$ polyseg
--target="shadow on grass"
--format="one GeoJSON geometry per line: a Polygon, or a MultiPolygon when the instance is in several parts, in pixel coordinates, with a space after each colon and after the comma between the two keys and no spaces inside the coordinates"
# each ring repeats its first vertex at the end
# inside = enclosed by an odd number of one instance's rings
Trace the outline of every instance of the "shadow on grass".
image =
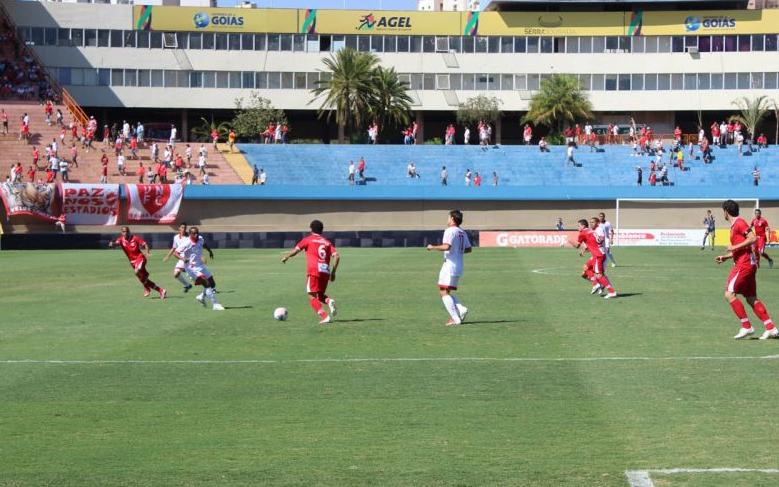
{"type": "Polygon", "coordinates": [[[511,323],[518,324],[521,322],[516,320],[478,320],[474,321],[468,320],[461,325],[467,325],[488,324],[492,324],[511,323]]]}
{"type": "Polygon", "coordinates": [[[374,321],[384,321],[384,319],[378,318],[367,318],[363,319],[357,318],[359,319],[342,320],[338,319],[333,322],[336,323],[356,323],[374,321]]]}
{"type": "Polygon", "coordinates": [[[623,298],[627,298],[636,296],[640,296],[643,294],[641,293],[619,293],[616,298],[619,299],[623,298]]]}
{"type": "Polygon", "coordinates": [[[254,307],[250,305],[247,305],[243,306],[225,306],[225,310],[229,310],[246,309],[253,309],[254,307]]]}

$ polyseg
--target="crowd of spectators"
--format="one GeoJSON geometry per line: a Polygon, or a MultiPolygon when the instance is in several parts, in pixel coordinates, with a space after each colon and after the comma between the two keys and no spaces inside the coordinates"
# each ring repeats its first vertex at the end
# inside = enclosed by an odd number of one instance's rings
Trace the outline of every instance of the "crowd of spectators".
{"type": "Polygon", "coordinates": [[[27,48],[16,36],[12,25],[4,18],[0,18],[0,99],[43,100],[51,99],[58,101],[59,95],[49,82],[43,70],[37,63],[27,48]]]}

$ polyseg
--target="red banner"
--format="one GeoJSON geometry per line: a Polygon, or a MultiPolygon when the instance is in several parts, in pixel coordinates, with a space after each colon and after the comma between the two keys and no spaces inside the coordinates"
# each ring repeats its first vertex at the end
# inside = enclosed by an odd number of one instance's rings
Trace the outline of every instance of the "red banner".
{"type": "Polygon", "coordinates": [[[50,221],[56,221],[60,213],[56,192],[57,186],[53,184],[18,183],[3,182],[0,186],[0,193],[8,216],[26,215],[50,221]]]}
{"type": "Polygon", "coordinates": [[[83,225],[116,225],[119,212],[119,184],[86,184],[64,183],[61,185],[62,201],[62,211],[66,218],[68,224],[83,225]]]}
{"type": "Polygon", "coordinates": [[[569,237],[575,240],[577,232],[573,231],[504,231],[500,232],[490,231],[481,231],[479,234],[479,247],[506,247],[510,248],[525,247],[561,247],[567,242],[569,237]]]}
{"type": "Polygon", "coordinates": [[[146,185],[138,184],[136,185],[126,185],[128,200],[127,218],[129,223],[152,223],[167,224],[174,223],[176,218],[183,195],[183,184],[168,184],[146,185]]]}

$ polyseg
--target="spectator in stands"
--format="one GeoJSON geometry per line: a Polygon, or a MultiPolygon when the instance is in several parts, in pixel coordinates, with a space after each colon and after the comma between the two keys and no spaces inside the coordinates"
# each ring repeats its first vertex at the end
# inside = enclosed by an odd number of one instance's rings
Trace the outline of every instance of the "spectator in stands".
{"type": "Polygon", "coordinates": [[[64,127],[64,119],[63,114],[60,109],[56,109],[56,122],[60,127],[64,127]]]}
{"type": "Polygon", "coordinates": [[[470,141],[470,128],[466,125],[464,128],[463,144],[465,145],[469,145],[470,141]]]}
{"type": "Polygon", "coordinates": [[[104,184],[108,182],[107,180],[108,166],[109,160],[107,155],[104,151],[103,154],[101,158],[101,177],[99,182],[104,184]]]}
{"type": "Polygon", "coordinates": [[[762,133],[758,137],[756,141],[758,146],[758,149],[767,148],[768,146],[768,140],[766,136],[762,133]]]}
{"type": "Polygon", "coordinates": [[[20,162],[16,162],[11,169],[11,179],[13,183],[21,183],[22,181],[23,169],[20,162]]]}
{"type": "Polygon", "coordinates": [[[366,164],[364,157],[361,157],[359,161],[358,160],[357,170],[360,180],[360,184],[365,185],[366,183],[366,178],[365,174],[366,164]]]}
{"type": "Polygon", "coordinates": [[[259,181],[259,169],[255,163],[253,166],[253,172],[252,176],[251,185],[256,185],[259,181]]]}
{"type": "Polygon", "coordinates": [[[59,170],[62,182],[69,182],[69,163],[64,157],[59,159],[59,170]]]}
{"type": "Polygon", "coordinates": [[[126,175],[125,168],[125,156],[120,152],[118,155],[116,160],[117,166],[118,171],[120,175],[124,176],[126,175]]]}
{"type": "Polygon", "coordinates": [[[259,180],[259,185],[266,185],[267,179],[267,175],[264,170],[263,168],[260,169],[259,180]]]}
{"type": "Polygon", "coordinates": [[[587,140],[587,144],[588,144],[590,148],[590,152],[596,152],[597,150],[596,146],[597,144],[597,136],[596,134],[591,132],[588,136],[586,134],[587,140]]]}
{"type": "Polygon", "coordinates": [[[202,177],[202,184],[205,185],[209,185],[210,183],[209,175],[206,172],[202,177]]]}
{"type": "Polygon", "coordinates": [[[229,148],[231,153],[234,152],[234,148],[236,139],[236,135],[235,130],[231,128],[228,135],[228,142],[229,148]]]}
{"type": "Polygon", "coordinates": [[[668,170],[667,165],[661,165],[660,168],[660,181],[663,186],[667,186],[671,183],[670,182],[668,178],[668,170]]]}
{"type": "Polygon", "coordinates": [[[561,217],[558,217],[556,222],[555,225],[555,229],[558,231],[563,231],[565,230],[563,221],[561,217]]]}
{"type": "Polygon", "coordinates": [[[349,162],[348,171],[348,176],[347,178],[350,186],[355,184],[355,175],[356,169],[353,160],[349,162]]]}
{"type": "Polygon", "coordinates": [[[370,144],[374,144],[374,146],[377,142],[378,132],[378,124],[374,122],[368,127],[368,131],[367,131],[370,144]]]}
{"type": "Polygon", "coordinates": [[[34,145],[32,153],[33,164],[36,168],[37,170],[38,166],[38,162],[40,157],[40,153],[36,145],[35,147],[34,145]]]}
{"type": "Polygon", "coordinates": [[[753,185],[757,187],[758,185],[759,187],[760,175],[759,167],[755,166],[752,172],[753,181],[753,185]]]}
{"type": "Polygon", "coordinates": [[[495,187],[497,187],[499,183],[499,179],[496,171],[493,171],[492,176],[492,185],[495,187]]]}
{"type": "Polygon", "coordinates": [[[441,185],[443,186],[447,186],[448,184],[448,172],[446,168],[446,166],[442,166],[442,171],[441,169],[440,177],[441,185]]]}
{"type": "Polygon", "coordinates": [[[525,124],[523,131],[523,138],[525,145],[530,145],[532,139],[533,131],[529,124],[525,124]]]}
{"type": "Polygon", "coordinates": [[[637,178],[637,186],[642,186],[643,172],[642,168],[640,166],[636,166],[637,178]]]}
{"type": "Polygon", "coordinates": [[[160,184],[168,184],[167,172],[168,170],[168,165],[164,164],[160,164],[158,168],[157,173],[159,180],[160,184]]]}
{"type": "Polygon", "coordinates": [[[712,137],[712,142],[713,144],[718,146],[721,144],[720,139],[721,134],[720,129],[720,127],[716,121],[715,121],[711,124],[710,129],[712,137]]]}
{"type": "Polygon", "coordinates": [[[175,145],[177,138],[177,129],[175,125],[171,123],[171,126],[169,144],[171,147],[175,147],[175,145]]]}
{"type": "Polygon", "coordinates": [[[9,131],[8,120],[8,115],[5,111],[4,109],[0,109],[0,119],[2,122],[3,135],[8,135],[9,131]]]}
{"type": "Polygon", "coordinates": [[[539,141],[538,145],[540,152],[551,152],[546,141],[544,137],[541,137],[539,141]]]}
{"type": "Polygon", "coordinates": [[[445,145],[454,145],[455,141],[455,129],[453,124],[449,124],[447,127],[444,135],[445,145]]]}
{"type": "Polygon", "coordinates": [[[657,177],[656,172],[656,171],[650,168],[650,172],[649,181],[650,186],[656,186],[657,177]]]}
{"type": "Polygon", "coordinates": [[[146,169],[142,160],[139,163],[139,169],[137,170],[138,180],[139,184],[143,184],[145,183],[145,179],[146,169]]]}
{"type": "Polygon", "coordinates": [[[741,156],[743,150],[744,138],[743,134],[739,131],[734,131],[734,136],[735,144],[736,144],[739,156],[741,156]]]}
{"type": "Polygon", "coordinates": [[[138,122],[137,126],[136,127],[136,136],[138,144],[144,145],[144,142],[145,128],[141,122],[138,122]]]}
{"type": "Polygon", "coordinates": [[[49,168],[52,172],[55,180],[60,167],[59,163],[59,159],[57,158],[56,153],[52,152],[49,157],[49,168]]]}
{"type": "Polygon", "coordinates": [[[579,124],[577,122],[574,127],[574,136],[577,143],[577,144],[581,144],[582,142],[582,130],[579,124]]]}
{"type": "MultiPolygon", "coordinates": [[[[138,159],[138,142],[136,136],[132,135],[130,139],[130,143],[129,145],[132,158],[136,160],[138,159]]],[[[191,149],[190,151],[190,157],[191,155],[191,149]]]]}
{"type": "MultiPolygon", "coordinates": [[[[288,140],[289,128],[288,124],[284,123],[282,126],[281,130],[282,134],[282,143],[285,144],[289,144],[288,140]]],[[[378,125],[377,127],[377,137],[378,135],[378,125]]]]}
{"type": "Polygon", "coordinates": [[[472,178],[472,174],[470,170],[471,169],[466,169],[466,171],[464,177],[465,186],[470,186],[471,184],[472,178]]]}
{"type": "Polygon", "coordinates": [[[72,143],[70,152],[71,158],[71,162],[76,168],[80,167],[78,165],[78,152],[77,148],[75,144],[73,144],[72,143]]]}
{"type": "Polygon", "coordinates": [[[564,128],[563,134],[565,138],[565,141],[567,145],[575,144],[574,138],[574,134],[573,130],[570,126],[565,129],[564,128]]]}
{"type": "Polygon", "coordinates": [[[415,166],[414,162],[409,162],[408,166],[407,167],[407,176],[410,178],[419,178],[420,176],[417,172],[416,166],[415,166]]]}
{"type": "Polygon", "coordinates": [[[479,173],[480,172],[476,172],[474,176],[474,186],[476,187],[480,187],[482,182],[482,178],[479,173]]]}
{"type": "Polygon", "coordinates": [[[219,137],[218,132],[216,128],[211,129],[211,134],[210,134],[214,150],[216,151],[217,150],[217,146],[218,138],[219,137]]]}
{"type": "Polygon", "coordinates": [[[674,139],[677,143],[681,142],[682,136],[682,132],[679,126],[677,125],[674,130],[674,139]]]}
{"type": "Polygon", "coordinates": [[[27,176],[29,180],[29,182],[34,183],[35,181],[36,170],[35,166],[31,165],[30,165],[27,171],[27,176]]]}
{"type": "Polygon", "coordinates": [[[280,122],[276,124],[274,132],[274,144],[278,144],[282,143],[282,139],[281,122],[280,122]]]}
{"type": "Polygon", "coordinates": [[[574,159],[574,142],[569,142],[567,146],[567,153],[566,166],[569,162],[574,168],[577,165],[574,159]]]}

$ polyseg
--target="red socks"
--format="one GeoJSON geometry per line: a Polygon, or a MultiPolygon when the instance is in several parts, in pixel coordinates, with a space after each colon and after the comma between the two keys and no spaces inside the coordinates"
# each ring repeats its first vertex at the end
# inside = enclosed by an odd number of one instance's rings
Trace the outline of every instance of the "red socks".
{"type": "Polygon", "coordinates": [[[314,297],[310,297],[310,304],[311,306],[320,318],[323,318],[327,317],[327,313],[322,309],[322,307],[321,303],[318,298],[314,297]]]}
{"type": "Polygon", "coordinates": [[[775,327],[765,307],[761,301],[755,300],[752,306],[753,311],[758,317],[765,325],[766,330],[770,330],[775,327]]]}
{"type": "MultiPolygon", "coordinates": [[[[742,328],[751,328],[751,324],[747,316],[746,310],[740,300],[734,299],[729,303],[735,314],[740,319],[742,328]]],[[[764,306],[762,310],[765,310],[764,306]]],[[[760,302],[756,302],[756,304],[760,302]]]]}
{"type": "Polygon", "coordinates": [[[611,284],[609,280],[605,275],[601,275],[601,277],[597,279],[598,284],[599,284],[605,288],[609,293],[614,293],[615,291],[611,284]]]}

